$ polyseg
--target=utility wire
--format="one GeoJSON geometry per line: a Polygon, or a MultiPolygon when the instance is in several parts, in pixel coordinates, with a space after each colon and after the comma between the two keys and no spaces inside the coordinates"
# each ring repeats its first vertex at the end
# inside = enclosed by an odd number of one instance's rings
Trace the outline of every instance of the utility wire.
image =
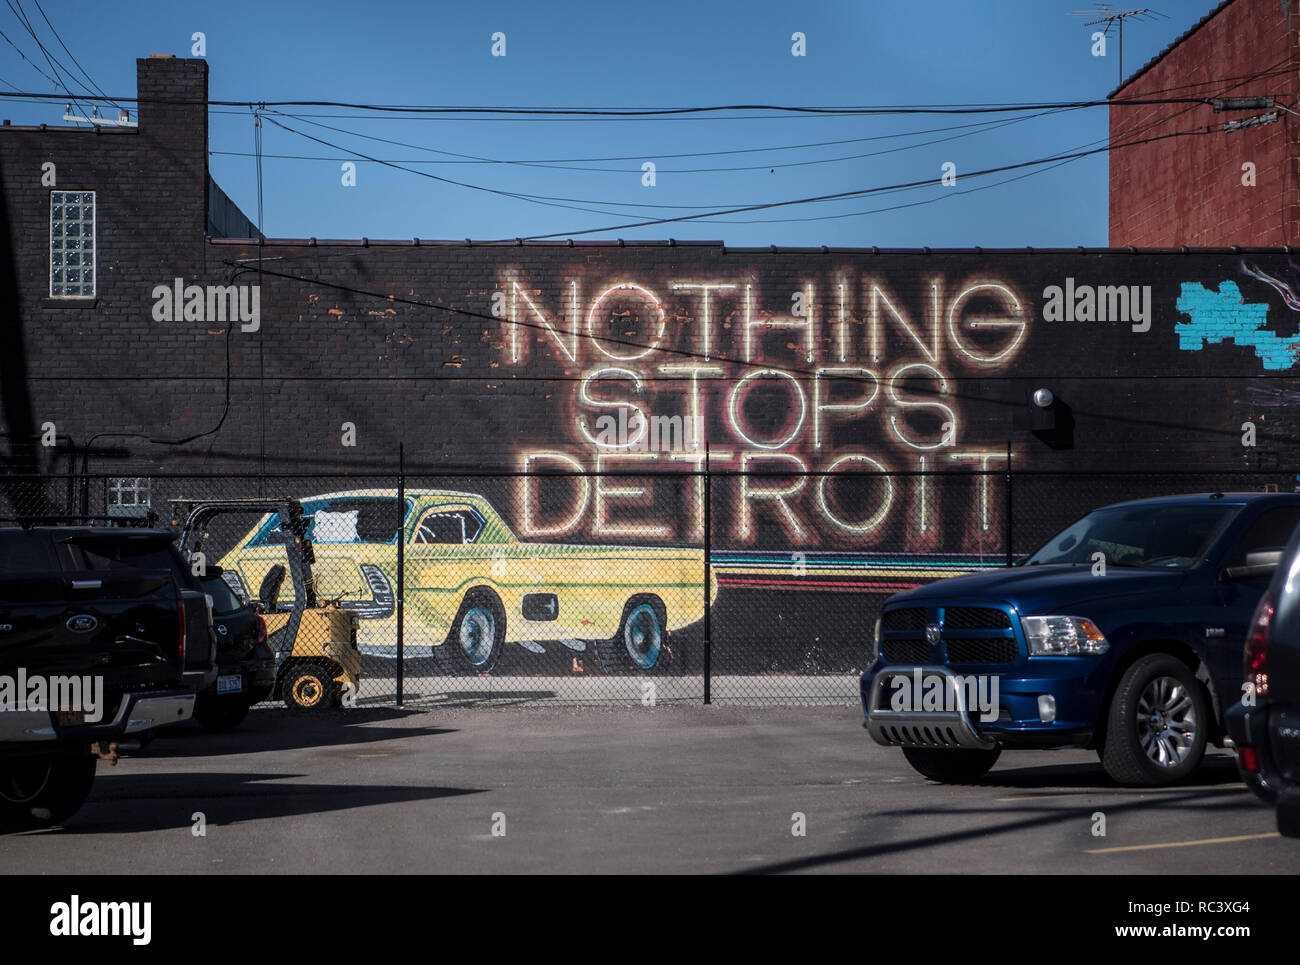
{"type": "MultiPolygon", "coordinates": [[[[732,214],[812,203],[818,203],[940,183],[940,179],[928,178],[877,188],[869,188],[798,199],[739,207],[714,213],[718,215],[732,214]]],[[[1213,129],[1208,127],[1202,130],[1174,132],[1120,145],[1103,146],[1089,150],[978,170],[963,176],[967,178],[976,177],[1086,156],[1123,147],[1130,147],[1166,139],[1211,133],[1213,129]]],[[[570,237],[633,228],[695,220],[712,217],[709,213],[642,221],[574,231],[526,236],[525,240],[540,240],[549,238],[570,237]]]]}
{"type": "MultiPolygon", "coordinates": [[[[35,42],[51,70],[59,80],[56,86],[61,86],[72,103],[81,112],[82,116],[90,116],[72,91],[70,86],[63,78],[63,74],[56,65],[58,61],[46,47],[32,26],[19,0],[19,6],[15,7],[13,0],[5,0],[8,7],[15,15],[35,42]]],[[[71,72],[65,66],[60,64],[65,72],[71,77],[71,72]]]]}
{"type": "MultiPolygon", "coordinates": [[[[695,220],[788,206],[826,202],[937,185],[941,180],[932,178],[880,187],[861,189],[805,198],[728,207],[717,211],[700,211],[704,206],[641,204],[593,201],[582,199],[527,194],[492,188],[447,178],[382,160],[295,130],[267,115],[266,120],[287,131],[316,142],[395,169],[455,186],[549,206],[565,207],[601,204],[624,207],[655,208],[690,208],[700,213],[619,224],[605,227],[528,236],[529,240],[582,235],[630,228],[695,220]]],[[[965,174],[965,178],[978,177],[1033,166],[1080,158],[1105,151],[1170,138],[1211,132],[1212,127],[1201,130],[1175,132],[1121,145],[1105,145],[1096,148],[985,169],[965,174]]],[[[576,207],[584,212],[614,214],[585,207],[576,207]]]]}
{"type": "MultiPolygon", "coordinates": [[[[584,116],[646,118],[677,115],[708,114],[721,111],[762,111],[778,113],[850,116],[877,115],[947,115],[1001,113],[1074,108],[1188,104],[1197,105],[1210,103],[1210,99],[1202,97],[1164,97],[1050,102],[1022,102],[933,105],[889,105],[833,107],[817,106],[743,104],[662,108],[616,109],[443,105],[422,106],[402,105],[378,105],[326,100],[206,100],[154,98],[152,103],[257,109],[292,107],[328,107],[389,112],[397,114],[494,114],[554,117],[584,116]]],[[[58,99],[63,95],[29,92],[3,92],[0,97],[20,96],[41,99],[58,99]]],[[[137,102],[138,98],[114,97],[123,102],[137,102]]],[[[109,100],[106,95],[84,98],[88,100],[109,100]]]]}
{"type": "MultiPolygon", "coordinates": [[[[265,120],[288,132],[331,148],[348,152],[358,158],[388,167],[455,186],[535,203],[563,207],[574,205],[608,205],[614,207],[699,210],[703,208],[726,208],[728,205],[673,205],[654,203],[639,203],[606,201],[556,196],[538,195],[493,188],[448,178],[373,157],[362,152],[315,137],[290,127],[267,114],[265,120]]],[[[587,207],[575,208],[592,213],[615,214],[607,211],[600,211],[587,207]]]]}
{"type": "Polygon", "coordinates": [[[33,0],[37,9],[61,47],[68,55],[74,64],[89,83],[91,89],[108,100],[115,107],[122,110],[121,105],[116,103],[109,98],[84,68],[69,48],[42,8],[39,0],[33,0]]]}
{"type": "MultiPolygon", "coordinates": [[[[961,133],[895,148],[853,155],[792,162],[772,162],[754,165],[704,168],[659,168],[657,173],[672,174],[725,173],[791,168],[866,159],[972,136],[1029,120],[1065,112],[1048,110],[1036,114],[936,129],[932,132],[965,129],[961,133]]],[[[376,136],[312,121],[300,115],[277,112],[284,116],[319,127],[360,138],[465,160],[446,161],[399,159],[403,163],[430,164],[484,164],[531,167],[555,171],[576,171],[626,176],[628,169],[572,166],[556,161],[503,159],[461,154],[376,136]]],[[[873,137],[787,147],[746,149],[742,151],[703,152],[693,154],[669,155],[665,157],[698,157],[714,154],[756,153],[843,143],[857,143],[891,138],[910,137],[929,132],[906,132],[873,137]]],[[[619,161],[630,160],[640,162],[664,157],[648,154],[640,156],[590,159],[594,161],[619,161]]],[[[267,155],[283,159],[340,161],[346,158],[311,157],[298,155],[267,155]]],[[[216,154],[238,152],[210,152],[216,154]]]]}
{"type": "MultiPolygon", "coordinates": [[[[7,35],[0,31],[0,38],[3,38],[19,55],[24,60],[53,85],[57,87],[61,85],[42,70],[36,63],[26,56],[23,50],[16,45],[7,35]]],[[[15,97],[17,92],[0,92],[0,96],[9,97],[15,97]]],[[[39,95],[43,97],[49,96],[64,100],[63,95],[39,95]]],[[[36,103],[41,103],[41,101],[33,101],[36,103]]],[[[26,96],[37,96],[35,95],[23,95],[26,96]]]]}

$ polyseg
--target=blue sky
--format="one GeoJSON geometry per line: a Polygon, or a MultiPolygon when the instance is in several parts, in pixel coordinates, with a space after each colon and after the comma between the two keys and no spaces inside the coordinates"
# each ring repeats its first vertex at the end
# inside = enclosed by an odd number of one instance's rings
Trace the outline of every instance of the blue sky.
{"type": "MultiPolygon", "coordinates": [[[[1119,77],[1114,35],[1104,58],[1091,55],[1091,29],[1069,11],[1091,8],[1093,0],[859,0],[855,2],[477,2],[198,2],[93,4],[42,0],[43,11],[92,78],[109,94],[135,94],[135,58],[158,52],[189,56],[193,32],[205,33],[212,99],[261,100],[309,99],[384,104],[637,108],[749,103],[820,106],[1035,102],[1105,98],[1119,77]],[[505,33],[505,57],[491,56],[493,33],[505,33]],[[790,53],[795,31],[806,36],[806,57],[790,53]]],[[[966,172],[1105,144],[1108,111],[1100,107],[1029,119],[1016,115],[642,119],[397,119],[328,108],[288,108],[280,123],[336,146],[321,145],[267,123],[263,140],[264,229],[270,237],[499,238],[570,232],[698,212],[700,206],[758,204],[938,177],[945,161],[956,165],[957,185],[592,234],[584,237],[717,239],[732,245],[931,246],[1105,246],[1107,239],[1107,165],[1104,153],[998,187],[971,190],[1024,172],[966,179],[966,172]],[[460,187],[358,159],[357,186],[343,187],[341,165],[350,150],[481,187],[558,199],[603,213],[549,206],[460,187]],[[449,153],[532,164],[463,163],[449,153]],[[642,185],[644,161],[656,164],[654,187],[642,185]],[[857,214],[912,202],[931,202],[879,213],[857,214]],[[282,159],[270,155],[325,157],[329,160],[282,159]]],[[[253,121],[248,109],[211,114],[210,165],[216,180],[251,217],[257,217],[253,121]]],[[[1124,73],[1131,73],[1212,8],[1216,0],[1158,0],[1164,20],[1128,23],[1124,39],[1124,73]]],[[[56,88],[0,39],[0,90],[54,92],[56,88]]],[[[0,108],[15,124],[60,123],[64,104],[3,103],[0,108]]],[[[0,6],[0,30],[47,73],[51,70],[12,9],[0,6]]],[[[23,8],[48,49],[68,64],[32,0],[5,0],[23,8]]]]}

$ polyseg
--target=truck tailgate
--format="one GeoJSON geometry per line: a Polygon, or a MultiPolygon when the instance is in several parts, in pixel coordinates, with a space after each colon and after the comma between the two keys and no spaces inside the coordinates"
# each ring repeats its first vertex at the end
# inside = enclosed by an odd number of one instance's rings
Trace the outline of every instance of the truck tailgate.
{"type": "Polygon", "coordinates": [[[106,693],[115,701],[124,686],[132,689],[175,686],[180,680],[178,592],[170,572],[153,570],[120,570],[116,571],[46,572],[11,574],[0,577],[0,673],[13,676],[21,668],[29,673],[104,676],[106,693]]]}

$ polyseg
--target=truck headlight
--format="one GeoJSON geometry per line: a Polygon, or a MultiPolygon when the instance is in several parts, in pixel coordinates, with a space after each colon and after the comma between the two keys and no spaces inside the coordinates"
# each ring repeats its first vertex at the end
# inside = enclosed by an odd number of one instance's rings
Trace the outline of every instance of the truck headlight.
{"type": "Polygon", "coordinates": [[[874,625],[872,636],[869,643],[869,650],[868,655],[871,663],[874,663],[879,654],[881,629],[883,617],[883,611],[878,615],[874,625]]]}
{"type": "Polygon", "coordinates": [[[1070,616],[1025,616],[1022,621],[1031,656],[1052,656],[1097,655],[1105,653],[1109,648],[1109,643],[1099,629],[1089,619],[1070,616]]]}

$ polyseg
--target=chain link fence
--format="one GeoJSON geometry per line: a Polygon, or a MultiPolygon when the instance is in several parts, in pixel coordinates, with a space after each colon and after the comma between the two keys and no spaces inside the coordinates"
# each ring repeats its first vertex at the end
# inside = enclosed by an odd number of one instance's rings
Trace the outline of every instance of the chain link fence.
{"type": "Polygon", "coordinates": [[[171,526],[188,558],[231,592],[214,605],[218,625],[255,606],[278,656],[275,686],[258,696],[275,703],[320,693],[365,705],[431,705],[526,702],[852,704],[871,651],[870,638],[883,602],[893,594],[943,577],[1010,566],[1094,507],[1131,499],[1190,492],[1293,491],[1295,474],[987,471],[780,473],[712,471],[702,459],[696,469],[645,474],[601,472],[291,475],[120,475],[0,476],[0,525],[40,522],[171,526]]]}

